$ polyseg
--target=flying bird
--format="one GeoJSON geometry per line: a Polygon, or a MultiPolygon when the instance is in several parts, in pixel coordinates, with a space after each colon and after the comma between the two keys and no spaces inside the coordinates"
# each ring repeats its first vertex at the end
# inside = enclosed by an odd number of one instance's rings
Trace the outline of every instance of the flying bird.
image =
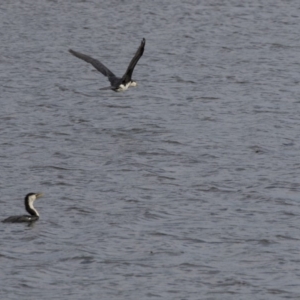
{"type": "Polygon", "coordinates": [[[116,92],[124,91],[128,89],[128,87],[135,86],[137,85],[136,81],[132,80],[132,74],[135,67],[139,60],[143,54],[146,41],[145,38],[143,38],[140,45],[131,61],[130,62],[126,71],[124,75],[120,78],[118,77],[99,61],[89,56],[73,50],[69,48],[69,52],[76,57],[81,59],[91,64],[94,68],[107,77],[110,82],[111,86],[109,88],[116,92]]]}

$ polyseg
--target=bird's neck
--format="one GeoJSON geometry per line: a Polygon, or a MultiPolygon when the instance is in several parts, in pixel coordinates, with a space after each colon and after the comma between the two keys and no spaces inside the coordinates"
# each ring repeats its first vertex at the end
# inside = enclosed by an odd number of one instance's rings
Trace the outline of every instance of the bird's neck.
{"type": "Polygon", "coordinates": [[[34,208],[33,203],[34,202],[27,201],[25,204],[26,211],[31,215],[34,216],[39,216],[39,215],[38,211],[34,208]]]}

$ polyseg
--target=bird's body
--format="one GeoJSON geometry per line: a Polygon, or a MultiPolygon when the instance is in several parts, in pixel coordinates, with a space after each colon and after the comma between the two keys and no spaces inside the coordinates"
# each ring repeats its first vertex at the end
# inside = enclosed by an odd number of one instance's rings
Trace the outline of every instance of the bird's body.
{"type": "Polygon", "coordinates": [[[111,89],[117,92],[123,91],[127,90],[129,86],[135,86],[138,84],[132,80],[132,74],[135,67],[137,63],[143,54],[145,45],[145,39],[143,38],[140,45],[130,63],[125,73],[121,78],[117,77],[104,65],[99,61],[87,55],[75,51],[71,49],[69,51],[72,55],[85,61],[89,63],[102,74],[107,77],[111,84],[110,89],[111,89]]]}
{"type": "Polygon", "coordinates": [[[38,220],[39,219],[39,215],[38,211],[34,208],[33,204],[35,200],[43,196],[43,194],[39,193],[30,193],[26,195],[24,200],[25,204],[25,208],[29,215],[13,216],[7,218],[2,221],[2,222],[9,223],[34,222],[38,220]]]}

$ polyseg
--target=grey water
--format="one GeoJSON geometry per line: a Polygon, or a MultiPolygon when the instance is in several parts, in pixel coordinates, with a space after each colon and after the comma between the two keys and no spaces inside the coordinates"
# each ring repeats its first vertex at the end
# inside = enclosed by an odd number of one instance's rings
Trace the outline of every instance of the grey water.
{"type": "Polygon", "coordinates": [[[23,198],[29,192],[43,192],[45,196],[35,202],[41,217],[33,226],[0,223],[0,299],[73,299],[203,299],[207,300],[300,299],[300,176],[300,4],[296,1],[225,1],[221,0],[205,1],[175,1],[17,0],[0,2],[0,219],[24,213],[23,198]],[[132,75],[139,85],[123,93],[99,89],[110,85],[107,79],[91,66],[67,53],[69,48],[88,54],[100,60],[118,76],[122,75],[144,36],[146,40],[145,52],[132,75]]]}

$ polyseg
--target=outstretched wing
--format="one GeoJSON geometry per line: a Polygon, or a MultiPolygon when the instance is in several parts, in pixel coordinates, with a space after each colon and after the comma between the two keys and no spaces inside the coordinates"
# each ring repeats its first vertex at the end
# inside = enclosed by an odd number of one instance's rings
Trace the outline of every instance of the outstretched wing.
{"type": "Polygon", "coordinates": [[[69,52],[76,57],[81,59],[89,63],[96,69],[110,80],[116,77],[110,70],[99,61],[87,55],[75,51],[71,49],[69,49],[69,52]]]}
{"type": "Polygon", "coordinates": [[[137,63],[143,54],[145,45],[145,38],[143,38],[140,45],[130,63],[125,73],[122,78],[122,83],[125,84],[126,84],[131,81],[132,74],[135,67],[137,63]]]}

